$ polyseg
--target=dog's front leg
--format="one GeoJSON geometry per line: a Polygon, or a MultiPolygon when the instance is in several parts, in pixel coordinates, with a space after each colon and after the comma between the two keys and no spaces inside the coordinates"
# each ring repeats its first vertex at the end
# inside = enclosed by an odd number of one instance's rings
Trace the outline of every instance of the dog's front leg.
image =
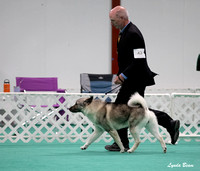
{"type": "Polygon", "coordinates": [[[86,150],[91,143],[92,143],[102,135],[104,131],[100,128],[99,127],[95,127],[95,130],[91,136],[88,140],[84,145],[80,147],[82,150],[86,150]]]}
{"type": "Polygon", "coordinates": [[[108,132],[117,144],[118,145],[120,149],[120,153],[124,153],[125,151],[125,149],[118,134],[116,130],[112,130],[108,132]]]}

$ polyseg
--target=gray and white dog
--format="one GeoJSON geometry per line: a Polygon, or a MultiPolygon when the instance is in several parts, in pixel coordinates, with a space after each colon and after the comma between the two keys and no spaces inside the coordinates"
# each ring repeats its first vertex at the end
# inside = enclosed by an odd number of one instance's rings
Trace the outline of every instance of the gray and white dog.
{"type": "Polygon", "coordinates": [[[135,142],[133,146],[127,152],[131,153],[134,152],[140,143],[140,139],[139,136],[142,128],[144,127],[150,132],[158,139],[161,144],[164,154],[167,150],[165,143],[163,139],[159,133],[157,120],[154,113],[148,109],[146,102],[143,97],[136,93],[129,100],[127,105],[125,104],[106,103],[98,99],[93,99],[93,97],[87,98],[82,98],[78,99],[74,105],[69,108],[72,113],[81,112],[90,119],[91,122],[95,125],[95,129],[92,135],[88,140],[81,148],[83,150],[87,149],[89,145],[95,141],[99,137],[103,134],[104,131],[107,131],[118,145],[121,153],[125,152],[125,149],[116,130],[124,128],[129,127],[130,132],[133,137],[135,142]]]}

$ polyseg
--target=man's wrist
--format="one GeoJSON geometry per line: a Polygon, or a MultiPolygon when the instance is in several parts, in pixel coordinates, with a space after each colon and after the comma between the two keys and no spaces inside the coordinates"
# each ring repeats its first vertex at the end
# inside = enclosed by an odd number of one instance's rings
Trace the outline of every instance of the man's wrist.
{"type": "Polygon", "coordinates": [[[127,78],[123,73],[119,74],[126,80],[127,78]]]}
{"type": "Polygon", "coordinates": [[[120,77],[120,76],[119,74],[118,79],[123,83],[124,82],[120,77]]]}

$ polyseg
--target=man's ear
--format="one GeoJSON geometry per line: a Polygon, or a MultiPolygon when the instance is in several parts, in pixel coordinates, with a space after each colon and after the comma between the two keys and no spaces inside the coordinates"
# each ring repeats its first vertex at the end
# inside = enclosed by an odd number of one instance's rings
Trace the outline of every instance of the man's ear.
{"type": "Polygon", "coordinates": [[[93,96],[89,96],[91,97],[87,99],[83,102],[88,105],[92,102],[93,98],[93,96]]]}

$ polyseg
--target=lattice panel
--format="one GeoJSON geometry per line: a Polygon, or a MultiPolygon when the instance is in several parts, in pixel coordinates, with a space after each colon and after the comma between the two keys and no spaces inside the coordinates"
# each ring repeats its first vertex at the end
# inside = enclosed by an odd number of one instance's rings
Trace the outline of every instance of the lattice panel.
{"type": "MultiPolygon", "coordinates": [[[[200,134],[200,94],[172,94],[172,108],[173,118],[178,119],[179,119],[181,123],[180,132],[183,137],[191,137],[191,136],[195,138],[196,136],[196,140],[199,140],[200,134]]],[[[190,140],[192,139],[187,139],[190,140]]]]}
{"type": "MultiPolygon", "coordinates": [[[[85,141],[90,135],[93,131],[94,127],[92,123],[84,116],[80,113],[76,114],[71,113],[67,108],[74,104],[77,99],[83,96],[89,96],[93,94],[53,94],[22,94],[0,94],[0,142],[4,142],[8,139],[12,142],[16,142],[21,139],[24,142],[28,142],[32,139],[36,142],[40,142],[45,139],[48,142],[53,142],[56,138],[59,142],[63,142],[68,138],[71,142],[75,142],[78,140],[85,141]]],[[[116,95],[108,96],[98,94],[94,94],[95,98],[99,98],[103,100],[112,101],[115,99],[116,95]]],[[[111,139],[110,137],[107,139],[111,139]]]]}
{"type": "MultiPolygon", "coordinates": [[[[93,95],[95,99],[98,98],[107,101],[114,101],[117,95],[113,94],[106,95],[102,94],[81,94],[77,93],[65,94],[45,94],[11,93],[5,94],[0,92],[0,142],[4,142],[9,139],[12,142],[16,142],[20,140],[24,142],[28,142],[33,139],[36,142],[40,142],[45,139],[48,142],[52,142],[55,140],[62,142],[68,140],[72,142],[75,142],[79,140],[85,142],[90,135],[93,131],[94,127],[92,123],[84,116],[80,113],[74,114],[69,111],[68,108],[75,103],[76,100],[81,97],[93,95]]],[[[175,105],[171,105],[172,102],[170,94],[158,94],[152,95],[146,95],[145,98],[149,106],[154,109],[162,110],[168,113],[172,110],[171,106],[177,106],[175,105]]],[[[147,140],[151,142],[157,141],[154,137],[144,129],[143,129],[140,136],[143,142],[147,140]]],[[[102,141],[109,142],[113,139],[105,132],[97,141],[104,140],[102,141]]],[[[170,140],[170,139],[168,134],[164,128],[160,127],[160,131],[166,142],[170,140]]],[[[185,115],[186,113],[181,112],[177,112],[176,118],[181,118],[182,113],[185,115]]],[[[199,116],[195,116],[193,121],[199,120],[199,116]]],[[[199,103],[195,97],[194,100],[195,105],[199,103]]],[[[196,112],[199,113],[199,108],[197,107],[196,112]]],[[[197,130],[197,135],[199,135],[200,130],[197,130]]],[[[187,122],[188,120],[183,119],[184,122],[187,122]]],[[[130,141],[133,141],[132,137],[130,137],[130,141]]],[[[190,103],[185,102],[186,106],[190,103]]],[[[182,132],[183,134],[188,133],[186,132],[182,132]]],[[[192,132],[188,132],[190,134],[192,132]]]]}
{"type": "Polygon", "coordinates": [[[170,116],[171,112],[170,110],[171,108],[171,98],[170,94],[147,94],[146,96],[145,94],[145,99],[148,105],[148,107],[153,109],[163,111],[169,114],[170,116]]]}

